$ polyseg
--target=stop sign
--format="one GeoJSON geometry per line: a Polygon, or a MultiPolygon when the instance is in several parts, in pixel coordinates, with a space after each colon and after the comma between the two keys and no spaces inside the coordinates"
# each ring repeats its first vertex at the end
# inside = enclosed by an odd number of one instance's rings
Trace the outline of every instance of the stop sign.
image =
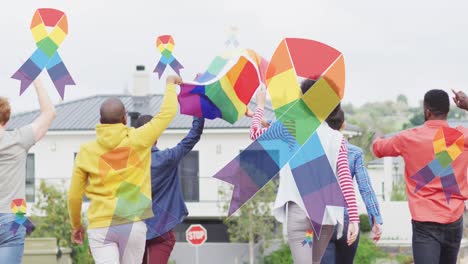
{"type": "Polygon", "coordinates": [[[202,225],[198,224],[194,224],[189,227],[186,231],[186,238],[187,242],[191,244],[193,246],[200,246],[206,242],[207,238],[207,232],[205,228],[202,225]]]}

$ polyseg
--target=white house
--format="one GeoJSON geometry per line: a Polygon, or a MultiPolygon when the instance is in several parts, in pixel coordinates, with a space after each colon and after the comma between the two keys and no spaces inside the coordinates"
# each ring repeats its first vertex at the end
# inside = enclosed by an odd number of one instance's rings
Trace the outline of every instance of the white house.
{"type": "MultiPolygon", "coordinates": [[[[80,145],[95,138],[95,126],[99,121],[99,108],[102,102],[112,96],[120,98],[124,103],[129,115],[128,120],[134,121],[138,114],[156,114],[162,101],[162,95],[148,95],[148,75],[143,71],[136,71],[135,76],[135,84],[134,95],[98,95],[64,103],[57,105],[57,117],[47,135],[31,149],[27,163],[27,195],[28,209],[33,205],[40,181],[61,184],[63,180],[67,189],[70,181],[75,155],[79,149],[80,145]]],[[[250,119],[243,117],[234,126],[222,120],[207,120],[202,138],[191,153],[180,163],[180,175],[183,193],[189,210],[189,216],[185,223],[177,227],[176,232],[178,241],[184,241],[186,227],[193,223],[201,223],[207,228],[209,235],[209,242],[228,242],[228,236],[221,218],[227,214],[222,209],[224,201],[217,191],[225,184],[211,177],[250,144],[249,133],[250,119]]],[[[174,146],[185,136],[191,126],[192,116],[177,115],[169,128],[158,141],[158,145],[161,149],[174,146]]],[[[8,129],[18,128],[32,122],[39,113],[38,110],[14,115],[8,124],[8,129]]],[[[345,132],[348,136],[357,134],[359,129],[349,124],[345,132]]],[[[273,113],[271,109],[267,109],[266,118],[273,118],[273,113]]]]}

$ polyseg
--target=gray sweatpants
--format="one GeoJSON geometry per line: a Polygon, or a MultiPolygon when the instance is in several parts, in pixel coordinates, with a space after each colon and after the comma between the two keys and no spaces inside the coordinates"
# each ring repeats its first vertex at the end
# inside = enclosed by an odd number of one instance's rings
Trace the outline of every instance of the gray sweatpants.
{"type": "Polygon", "coordinates": [[[287,225],[288,241],[291,251],[293,259],[295,264],[303,264],[320,263],[321,259],[323,256],[331,238],[334,232],[334,226],[330,225],[324,225],[323,224],[319,241],[314,232],[312,248],[307,244],[303,246],[302,243],[305,239],[307,230],[313,230],[311,222],[301,208],[293,202],[289,202],[288,205],[287,225]]]}

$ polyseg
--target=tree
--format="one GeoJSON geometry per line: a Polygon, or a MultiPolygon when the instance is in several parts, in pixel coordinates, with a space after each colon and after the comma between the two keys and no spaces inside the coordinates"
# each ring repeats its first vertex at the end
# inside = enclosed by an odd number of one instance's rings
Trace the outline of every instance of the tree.
{"type": "Polygon", "coordinates": [[[397,103],[403,104],[407,106],[408,104],[408,100],[406,96],[402,94],[399,94],[397,97],[397,103]]]}
{"type": "MultiPolygon", "coordinates": [[[[79,246],[72,243],[71,238],[71,228],[67,205],[67,195],[66,190],[55,185],[48,185],[43,181],[41,181],[39,189],[40,194],[38,196],[37,203],[33,210],[36,215],[32,216],[33,221],[36,225],[36,230],[32,233],[32,237],[55,237],[57,240],[57,247],[68,247],[72,249],[73,263],[89,264],[94,263],[88,251],[88,243],[87,238],[82,246],[79,246]]],[[[61,185],[64,186],[65,182],[61,185]]]]}
{"type": "MultiPolygon", "coordinates": [[[[276,178],[263,187],[254,197],[241,207],[235,215],[224,219],[224,223],[228,228],[229,237],[232,242],[249,242],[249,263],[254,264],[255,260],[255,244],[262,241],[266,243],[260,247],[260,250],[268,246],[268,241],[275,237],[275,221],[271,211],[271,205],[275,199],[278,186],[278,180],[276,178]]],[[[230,192],[225,189],[220,189],[220,195],[226,198],[230,198],[230,192]]],[[[228,205],[227,203],[223,205],[224,211],[228,211],[228,205]]]]}

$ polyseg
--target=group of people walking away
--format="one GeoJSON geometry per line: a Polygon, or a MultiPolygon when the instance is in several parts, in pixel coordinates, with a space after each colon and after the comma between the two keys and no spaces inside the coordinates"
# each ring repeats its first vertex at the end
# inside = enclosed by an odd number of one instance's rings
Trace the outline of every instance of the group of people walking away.
{"type": "MultiPolygon", "coordinates": [[[[173,228],[189,214],[180,189],[178,164],[194,147],[200,139],[204,128],[204,119],[195,117],[189,132],[176,146],[164,150],[157,147],[158,140],[176,115],[178,106],[176,87],[183,82],[179,77],[170,75],[167,79],[164,97],[158,114],[140,116],[135,127],[127,127],[127,113],[123,104],[117,97],[106,100],[100,107],[100,123],[96,127],[96,139],[82,145],[76,157],[68,195],[68,207],[72,231],[72,240],[81,245],[87,234],[92,255],[96,263],[167,263],[176,242],[173,228]],[[87,230],[83,229],[82,208],[84,194],[90,201],[87,217],[87,230]]],[[[440,263],[447,264],[456,263],[463,232],[463,215],[468,194],[467,172],[468,164],[468,129],[463,127],[452,128],[447,124],[447,117],[451,107],[448,93],[442,90],[429,90],[424,97],[424,112],[425,122],[422,126],[403,131],[391,137],[376,137],[372,149],[376,157],[401,156],[405,163],[405,181],[411,215],[413,256],[416,264],[440,263]]],[[[378,202],[365,167],[362,149],[349,143],[340,131],[346,126],[344,110],[338,105],[316,131],[326,139],[322,142],[347,205],[342,223],[323,225],[319,238],[314,234],[311,247],[302,244],[306,231],[313,229],[289,166],[282,169],[273,214],[277,220],[286,224],[288,241],[295,264],[320,263],[334,264],[353,263],[359,240],[359,216],[353,184],[355,178],[367,210],[374,240],[378,241],[382,234],[383,221],[378,202]]],[[[31,124],[11,131],[6,129],[11,112],[8,100],[0,96],[0,257],[1,263],[21,263],[27,229],[21,227],[15,234],[9,230],[16,219],[9,206],[14,199],[25,199],[25,165],[28,150],[45,135],[56,115],[55,108],[40,81],[36,79],[35,84],[41,113],[31,124]]],[[[248,111],[245,115],[252,117],[250,137],[254,141],[270,128],[270,123],[264,122],[263,117],[267,91],[261,87],[257,92],[255,111],[248,111]]],[[[462,92],[453,92],[453,100],[458,107],[468,111],[468,97],[462,92]]],[[[312,87],[315,81],[306,79],[301,85],[303,94],[312,87]]]]}

